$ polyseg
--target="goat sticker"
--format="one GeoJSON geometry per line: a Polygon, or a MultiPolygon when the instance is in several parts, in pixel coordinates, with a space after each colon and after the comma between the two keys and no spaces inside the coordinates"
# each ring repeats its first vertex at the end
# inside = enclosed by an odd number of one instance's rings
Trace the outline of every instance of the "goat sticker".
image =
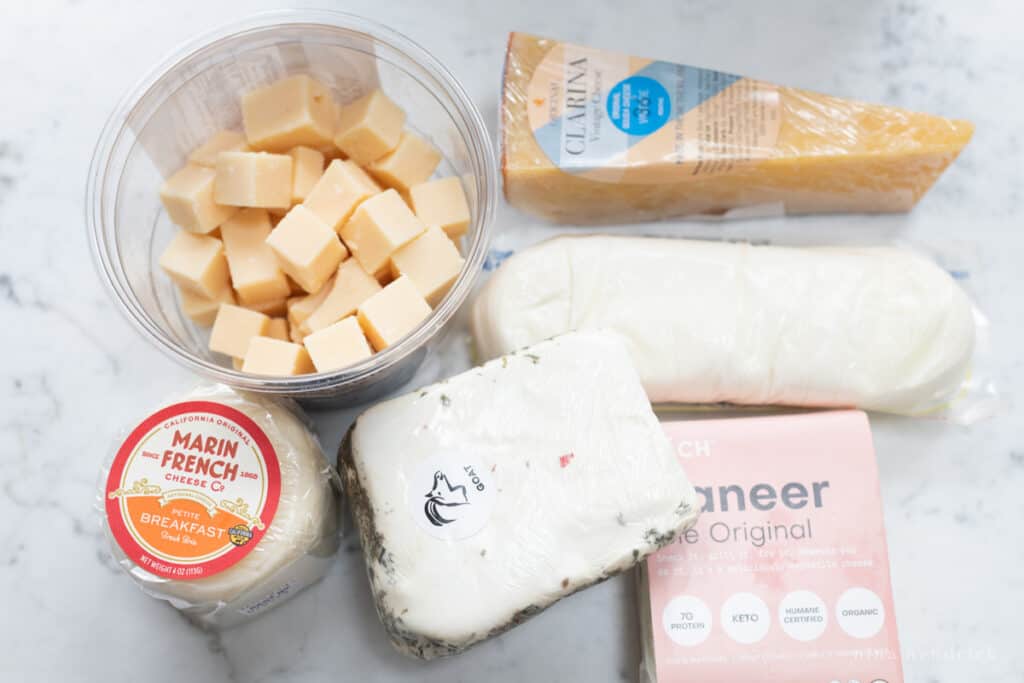
{"type": "Polygon", "coordinates": [[[419,526],[433,536],[447,540],[459,540],[476,534],[489,520],[495,497],[494,472],[483,468],[476,458],[456,455],[445,455],[432,457],[416,465],[407,492],[407,502],[419,526]]]}

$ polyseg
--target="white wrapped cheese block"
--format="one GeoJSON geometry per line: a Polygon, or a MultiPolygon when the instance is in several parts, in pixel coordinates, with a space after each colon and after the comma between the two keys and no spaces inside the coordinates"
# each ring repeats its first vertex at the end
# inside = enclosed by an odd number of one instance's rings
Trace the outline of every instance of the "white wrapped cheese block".
{"type": "Polygon", "coordinates": [[[240,623],[284,601],[323,576],[338,547],[338,505],[334,471],[306,423],[286,404],[217,385],[199,388],[155,411],[130,432],[105,472],[102,499],[105,527],[115,559],[147,593],[171,603],[203,626],[225,627],[240,623]]]}
{"type": "Polygon", "coordinates": [[[853,248],[826,247],[794,248],[669,239],[596,236],[555,237],[512,256],[500,267],[474,303],[472,326],[478,352],[487,359],[571,330],[610,329],[625,340],[652,403],[721,403],[833,407],[853,406],[876,411],[910,414],[931,410],[951,398],[964,381],[973,352],[974,324],[971,303],[951,277],[933,263],[906,250],[885,247],[853,248]]]}
{"type": "Polygon", "coordinates": [[[599,333],[576,333],[547,341],[424,389],[375,406],[360,416],[340,448],[339,467],[360,531],[372,589],[385,628],[398,650],[426,659],[451,654],[512,627],[561,598],[621,572],[673,539],[697,519],[696,497],[652,410],[624,347],[615,337],[599,333]]]}

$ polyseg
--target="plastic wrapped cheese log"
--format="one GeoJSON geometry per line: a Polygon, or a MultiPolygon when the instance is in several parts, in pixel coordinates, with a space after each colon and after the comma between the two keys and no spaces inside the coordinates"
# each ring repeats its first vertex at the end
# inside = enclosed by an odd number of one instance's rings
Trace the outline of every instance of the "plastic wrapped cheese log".
{"type": "Polygon", "coordinates": [[[706,69],[628,55],[514,32],[509,38],[501,106],[503,185],[508,202],[531,213],[562,223],[621,223],[675,216],[782,208],[787,213],[907,211],[923,196],[968,142],[974,130],[970,122],[839,98],[706,69]]]}
{"type": "Polygon", "coordinates": [[[898,248],[792,248],[666,239],[599,236],[560,237],[524,250],[503,263],[473,305],[472,325],[478,352],[486,359],[568,331],[604,328],[616,331],[627,344],[652,403],[724,403],[826,407],[853,406],[876,411],[911,414],[932,410],[952,398],[967,375],[974,343],[974,324],[971,303],[950,276],[928,260],[898,248]]]}
{"type": "Polygon", "coordinates": [[[625,348],[614,336],[594,332],[565,335],[502,358],[448,380],[376,406],[360,416],[341,446],[338,463],[360,532],[377,610],[392,641],[403,652],[427,659],[454,653],[514,626],[563,597],[627,569],[692,525],[697,515],[695,495],[644,394],[625,348]]]}
{"type": "Polygon", "coordinates": [[[336,476],[312,432],[294,406],[216,385],[200,388],[152,413],[130,431],[105,472],[102,501],[106,529],[115,558],[145,591],[174,605],[202,625],[222,627],[239,623],[285,601],[322,576],[338,547],[336,476]]]}

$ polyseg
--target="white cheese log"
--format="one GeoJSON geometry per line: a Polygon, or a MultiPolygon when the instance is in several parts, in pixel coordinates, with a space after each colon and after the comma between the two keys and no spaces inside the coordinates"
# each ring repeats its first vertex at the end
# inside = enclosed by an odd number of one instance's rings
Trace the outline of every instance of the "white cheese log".
{"type": "Polygon", "coordinates": [[[361,415],[340,448],[339,466],[361,535],[372,589],[382,622],[398,650],[427,659],[454,653],[517,624],[565,596],[627,569],[692,525],[697,515],[696,496],[651,408],[623,345],[611,335],[579,332],[547,341],[424,389],[378,405],[361,415]]]}
{"type": "Polygon", "coordinates": [[[504,263],[479,295],[473,308],[472,327],[479,354],[486,359],[571,330],[606,329],[616,331],[627,344],[650,400],[655,403],[720,403],[834,407],[843,406],[906,414],[929,410],[952,398],[967,374],[975,340],[971,303],[952,278],[935,264],[908,251],[895,248],[791,248],[669,239],[578,236],[556,238],[519,252],[504,263]]]}
{"type": "Polygon", "coordinates": [[[333,471],[311,430],[286,404],[233,390],[223,385],[196,388],[178,400],[200,400],[217,402],[234,408],[251,418],[269,438],[279,461],[281,487],[276,512],[265,534],[254,549],[230,567],[204,578],[189,580],[175,580],[154,575],[128,559],[106,529],[113,556],[148,594],[167,601],[201,625],[223,627],[239,623],[287,599],[323,576],[338,547],[338,503],[333,471]]]}

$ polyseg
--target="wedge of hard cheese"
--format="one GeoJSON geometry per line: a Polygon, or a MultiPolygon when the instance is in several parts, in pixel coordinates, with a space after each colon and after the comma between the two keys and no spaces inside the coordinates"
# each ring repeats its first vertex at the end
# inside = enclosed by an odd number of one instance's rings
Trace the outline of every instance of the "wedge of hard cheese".
{"type": "Polygon", "coordinates": [[[964,147],[974,131],[971,123],[813,93],[714,71],[594,49],[513,32],[510,37],[505,67],[502,110],[503,169],[506,197],[515,206],[557,222],[586,223],[650,220],[670,216],[720,213],[741,207],[780,206],[788,213],[829,212],[896,212],[911,209],[964,147]]]}
{"type": "Polygon", "coordinates": [[[359,418],[340,447],[339,463],[361,536],[368,572],[379,615],[394,645],[403,652],[427,659],[452,654],[516,625],[559,599],[623,571],[673,539],[697,519],[695,495],[651,409],[624,346],[614,336],[591,332],[566,335],[499,359],[438,384],[373,407],[359,418]]]}

